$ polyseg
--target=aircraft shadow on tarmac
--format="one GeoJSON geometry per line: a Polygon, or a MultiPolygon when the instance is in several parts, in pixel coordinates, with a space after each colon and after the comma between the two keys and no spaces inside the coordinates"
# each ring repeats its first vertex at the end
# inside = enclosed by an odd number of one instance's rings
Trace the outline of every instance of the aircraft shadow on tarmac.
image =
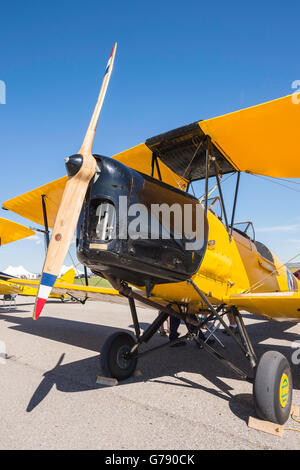
{"type": "MultiPolygon", "coordinates": [[[[227,401],[232,412],[241,419],[246,421],[250,415],[254,415],[252,395],[248,394],[234,395],[234,389],[221,379],[239,379],[234,373],[213,359],[206,351],[198,349],[193,342],[182,348],[167,348],[162,351],[156,351],[140,359],[137,366],[142,372],[141,376],[128,379],[118,385],[150,381],[160,383],[165,383],[167,387],[183,387],[186,391],[190,388],[203,390],[227,401]],[[212,384],[212,388],[179,375],[186,373],[200,374],[212,384]]],[[[107,326],[65,319],[44,317],[35,322],[30,318],[21,318],[17,316],[12,316],[12,311],[7,314],[0,313],[0,320],[13,323],[12,329],[29,334],[98,352],[109,335],[122,329],[107,326]]],[[[62,354],[54,368],[44,373],[44,377],[33,394],[27,407],[27,413],[33,410],[44,400],[54,385],[60,392],[71,393],[99,389],[99,394],[103,386],[96,384],[96,377],[101,373],[99,361],[99,355],[85,359],[64,364],[68,355],[62,354]]],[[[299,338],[294,332],[285,331],[292,327],[295,323],[270,321],[260,318],[254,317],[257,322],[246,326],[255,350],[258,356],[268,350],[276,350],[282,353],[291,361],[291,356],[294,351],[291,344],[299,338]],[[290,346],[278,345],[276,340],[285,340],[289,342],[290,346]],[[260,344],[268,338],[268,343],[260,344]]],[[[214,347],[233,363],[242,369],[250,372],[248,362],[241,354],[239,349],[232,340],[219,330],[218,334],[226,348],[222,349],[217,343],[214,347]]],[[[146,345],[142,345],[141,350],[145,350],[167,342],[166,338],[155,335],[146,345]]],[[[294,389],[300,390],[299,366],[292,365],[294,384],[294,389]]],[[[141,328],[144,329],[149,325],[141,322],[141,328]]],[[[244,317],[252,318],[249,314],[244,317]]]]}

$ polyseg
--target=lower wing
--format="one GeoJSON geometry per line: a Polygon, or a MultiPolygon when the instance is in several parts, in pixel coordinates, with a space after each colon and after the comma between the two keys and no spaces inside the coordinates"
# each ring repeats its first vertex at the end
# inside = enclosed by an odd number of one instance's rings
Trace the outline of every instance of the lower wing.
{"type": "MultiPolygon", "coordinates": [[[[50,296],[55,297],[68,296],[83,300],[88,299],[104,301],[111,303],[123,304],[128,305],[128,299],[113,288],[109,288],[89,286],[78,285],[71,283],[61,282],[60,279],[54,284],[50,296]]],[[[12,281],[19,285],[19,292],[23,295],[36,295],[39,282],[40,281],[24,279],[15,279],[12,281]]],[[[145,305],[137,301],[136,305],[140,307],[145,307],[145,305]]],[[[146,292],[140,291],[137,292],[144,296],[146,292]]],[[[2,283],[6,281],[0,281],[2,283]]]]}
{"type": "MultiPolygon", "coordinates": [[[[25,296],[36,296],[38,287],[40,281],[38,280],[29,279],[9,278],[10,281],[14,283],[19,290],[18,293],[25,296]]],[[[72,267],[71,269],[67,271],[64,275],[56,281],[60,284],[73,284],[75,276],[75,271],[72,267]]],[[[60,298],[64,295],[57,295],[53,293],[49,297],[56,298],[60,298]]],[[[1,289],[0,292],[1,294],[1,289]]]]}
{"type": "Polygon", "coordinates": [[[251,293],[234,295],[224,298],[224,302],[228,305],[233,305],[240,309],[243,309],[255,314],[266,316],[273,319],[283,321],[293,321],[300,322],[300,292],[271,292],[267,293],[251,293]]]}
{"type": "Polygon", "coordinates": [[[0,295],[17,294],[22,293],[22,287],[12,284],[3,280],[0,280],[0,295]]]}
{"type": "MultiPolygon", "coordinates": [[[[56,283],[53,288],[51,294],[70,295],[76,298],[90,299],[112,303],[128,305],[128,298],[120,294],[118,290],[111,288],[98,287],[90,286],[83,286],[72,284],[62,284],[56,283]]],[[[136,301],[136,306],[144,308],[148,308],[142,302],[136,301]]],[[[146,296],[145,291],[136,290],[134,291],[138,293],[143,296],[146,296]]]]}

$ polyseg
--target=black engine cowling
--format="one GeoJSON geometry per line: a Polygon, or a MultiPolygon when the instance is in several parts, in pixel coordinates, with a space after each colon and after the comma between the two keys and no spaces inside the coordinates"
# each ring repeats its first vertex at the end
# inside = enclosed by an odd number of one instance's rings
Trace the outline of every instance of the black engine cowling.
{"type": "Polygon", "coordinates": [[[98,165],[98,170],[88,189],[77,227],[77,254],[79,261],[89,267],[91,271],[99,275],[108,275],[141,286],[152,284],[184,281],[196,272],[203,258],[206,247],[207,235],[207,223],[202,205],[191,195],[134,170],[110,158],[94,155],[98,165]],[[196,229],[198,234],[197,241],[192,237],[196,229]]]}

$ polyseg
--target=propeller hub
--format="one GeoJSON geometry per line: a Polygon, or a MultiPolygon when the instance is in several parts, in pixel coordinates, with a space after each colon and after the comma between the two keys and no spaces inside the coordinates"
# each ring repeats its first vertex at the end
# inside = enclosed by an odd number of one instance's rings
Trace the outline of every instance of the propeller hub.
{"type": "Polygon", "coordinates": [[[76,154],[69,157],[65,158],[65,163],[67,171],[69,177],[71,177],[77,174],[81,167],[83,162],[83,158],[81,154],[76,154]]]}

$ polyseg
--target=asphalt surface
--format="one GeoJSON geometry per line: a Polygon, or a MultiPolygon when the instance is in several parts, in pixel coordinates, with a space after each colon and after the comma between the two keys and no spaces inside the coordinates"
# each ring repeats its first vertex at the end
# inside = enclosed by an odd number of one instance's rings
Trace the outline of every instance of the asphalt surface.
{"type": "MultiPolygon", "coordinates": [[[[167,348],[141,358],[137,366],[141,374],[112,387],[95,384],[100,373],[99,352],[107,336],[118,330],[134,330],[128,307],[100,302],[88,302],[84,305],[54,301],[48,303],[42,317],[35,322],[31,318],[33,299],[18,296],[17,306],[9,311],[7,307],[0,304],[0,338],[2,349],[6,347],[6,360],[0,358],[0,423],[0,449],[179,449],[300,449],[300,433],[286,430],[282,438],[270,435],[248,428],[247,424],[249,416],[255,416],[252,398],[252,385],[239,379],[230,371],[210,357],[207,352],[197,349],[192,342],[181,348],[167,348]]],[[[292,323],[279,323],[244,314],[244,320],[256,351],[260,356],[265,350],[275,349],[285,354],[290,361],[296,350],[292,348],[293,342],[299,340],[300,326],[292,323]]],[[[248,364],[233,341],[219,330],[218,336],[226,346],[223,353],[238,366],[248,370],[248,364]]],[[[294,385],[293,403],[300,405],[300,365],[293,365],[294,385]]],[[[138,309],[142,329],[153,321],[156,312],[149,309],[138,309]]],[[[143,349],[165,343],[166,339],[156,334],[143,349]]],[[[290,420],[286,425],[300,429],[300,425],[290,420]]],[[[184,335],[185,329],[183,324],[180,329],[184,335]]]]}

